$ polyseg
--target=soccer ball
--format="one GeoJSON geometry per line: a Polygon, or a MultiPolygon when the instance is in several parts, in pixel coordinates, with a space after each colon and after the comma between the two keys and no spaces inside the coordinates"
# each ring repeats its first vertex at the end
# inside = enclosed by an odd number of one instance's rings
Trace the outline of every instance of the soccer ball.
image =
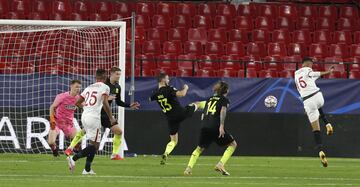
{"type": "Polygon", "coordinates": [[[277,105],[277,98],[274,96],[270,95],[266,97],[264,101],[265,106],[269,108],[275,108],[277,105]]]}

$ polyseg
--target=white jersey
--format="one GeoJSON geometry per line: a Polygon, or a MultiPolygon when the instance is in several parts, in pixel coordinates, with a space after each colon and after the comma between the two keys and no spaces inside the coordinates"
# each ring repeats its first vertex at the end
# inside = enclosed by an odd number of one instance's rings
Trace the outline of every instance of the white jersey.
{"type": "Polygon", "coordinates": [[[302,98],[307,96],[320,90],[316,85],[315,82],[320,76],[320,72],[314,72],[311,68],[307,67],[303,67],[295,72],[295,82],[298,92],[299,90],[300,95],[302,98]]]}
{"type": "Polygon", "coordinates": [[[110,87],[102,82],[97,82],[91,85],[90,85],[81,93],[81,97],[83,97],[85,101],[84,102],[83,112],[82,115],[91,116],[98,118],[100,118],[101,112],[101,110],[103,106],[103,95],[109,95],[110,91],[110,87]]]}

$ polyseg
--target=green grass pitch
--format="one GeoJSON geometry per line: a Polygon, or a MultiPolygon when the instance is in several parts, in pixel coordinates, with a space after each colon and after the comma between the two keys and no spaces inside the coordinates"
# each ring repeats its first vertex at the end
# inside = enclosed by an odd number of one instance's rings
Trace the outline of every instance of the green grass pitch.
{"type": "Polygon", "coordinates": [[[190,156],[173,156],[169,158],[168,163],[166,166],[159,165],[160,157],[150,156],[140,156],[133,158],[127,158],[122,161],[111,161],[108,157],[102,156],[96,156],[94,161],[93,168],[97,174],[96,176],[81,176],[84,164],[84,159],[77,162],[77,166],[74,174],[70,174],[67,168],[67,164],[64,154],[59,158],[54,158],[50,155],[40,154],[0,154],[0,187],[12,187],[16,186],[27,187],[70,187],[72,186],[77,187],[84,186],[88,187],[99,186],[113,187],[118,186],[134,186],[139,187],[150,186],[177,187],[194,186],[199,187],[204,186],[208,187],[215,186],[239,186],[243,187],[248,186],[254,187],[291,186],[360,186],[360,160],[356,159],[329,158],[329,168],[322,168],[318,158],[286,157],[232,157],[228,163],[227,168],[231,176],[222,176],[218,173],[213,171],[213,167],[220,157],[206,156],[200,157],[197,164],[193,170],[193,176],[183,176],[183,171],[190,156]]]}

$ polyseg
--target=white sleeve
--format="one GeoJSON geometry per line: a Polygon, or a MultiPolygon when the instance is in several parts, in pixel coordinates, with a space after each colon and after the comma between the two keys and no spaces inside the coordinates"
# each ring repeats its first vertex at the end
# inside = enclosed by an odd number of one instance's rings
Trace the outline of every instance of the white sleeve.
{"type": "Polygon", "coordinates": [[[104,95],[109,95],[110,94],[110,90],[109,86],[105,85],[104,84],[104,88],[101,94],[104,95]]]}
{"type": "Polygon", "coordinates": [[[80,94],[80,98],[81,97],[85,99],[86,95],[86,91],[87,91],[85,88],[84,91],[80,94]]]}
{"type": "Polygon", "coordinates": [[[317,78],[321,76],[321,73],[317,71],[315,72],[311,70],[309,70],[308,75],[309,77],[314,78],[312,77],[317,78]]]}

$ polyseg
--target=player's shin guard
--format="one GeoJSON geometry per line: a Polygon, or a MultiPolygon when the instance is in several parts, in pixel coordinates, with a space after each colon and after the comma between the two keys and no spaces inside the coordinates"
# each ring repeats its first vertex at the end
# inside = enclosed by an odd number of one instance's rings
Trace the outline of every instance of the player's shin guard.
{"type": "Polygon", "coordinates": [[[225,151],[220,161],[224,166],[226,163],[232,155],[234,152],[236,148],[235,146],[228,146],[228,147],[225,151]]]}
{"type": "Polygon", "coordinates": [[[119,154],[121,143],[121,135],[115,134],[113,138],[113,150],[112,154],[114,155],[119,154]]]}
{"type": "Polygon", "coordinates": [[[316,149],[318,152],[323,151],[323,147],[322,142],[321,135],[320,131],[316,130],[317,131],[313,131],[315,143],[316,143],[316,149]]]}
{"type": "Polygon", "coordinates": [[[167,145],[165,150],[164,155],[169,155],[173,150],[177,144],[178,143],[174,141],[170,141],[167,145]]]}
{"type": "Polygon", "coordinates": [[[197,161],[197,160],[200,155],[202,151],[201,152],[201,148],[197,147],[193,152],[189,161],[188,166],[188,167],[193,168],[193,167],[197,161]]]}
{"type": "Polygon", "coordinates": [[[79,143],[85,134],[86,133],[82,130],[81,130],[77,132],[70,145],[69,148],[72,149],[79,143]]]}
{"type": "Polygon", "coordinates": [[[330,123],[329,122],[325,116],[324,112],[323,112],[322,108],[319,108],[318,110],[320,114],[320,116],[319,116],[322,121],[326,124],[330,123]]]}
{"type": "Polygon", "coordinates": [[[91,170],[91,165],[95,156],[96,152],[96,150],[95,146],[91,145],[89,145],[89,155],[88,153],[85,166],[85,170],[88,172],[92,171],[91,170]]]}

